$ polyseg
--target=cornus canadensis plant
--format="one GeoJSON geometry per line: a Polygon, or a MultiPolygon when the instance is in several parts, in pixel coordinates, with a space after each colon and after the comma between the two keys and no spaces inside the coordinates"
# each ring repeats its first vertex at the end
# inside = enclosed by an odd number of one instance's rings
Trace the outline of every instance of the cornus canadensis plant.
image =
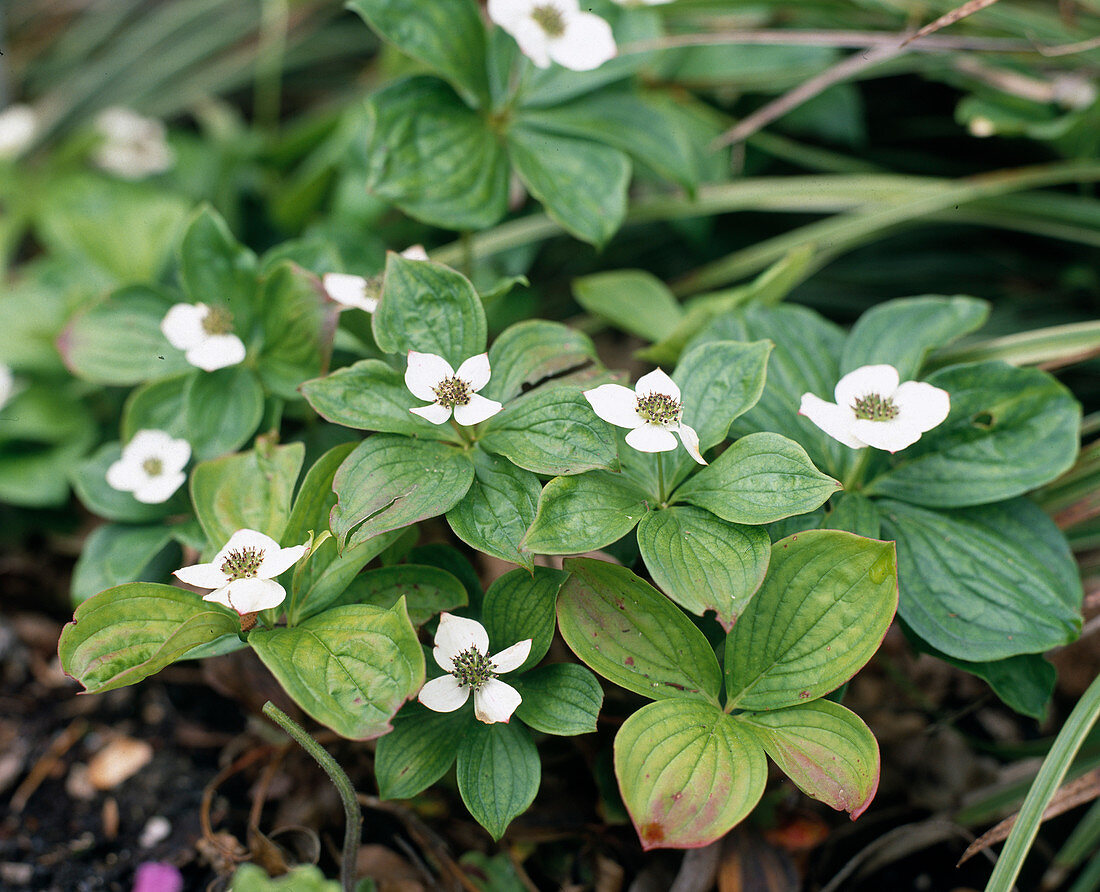
{"type": "Polygon", "coordinates": [[[148,504],[157,504],[167,501],[186,481],[184,470],[191,458],[191,446],[186,440],[174,438],[161,430],[139,430],[123,448],[121,457],[109,466],[106,473],[106,482],[116,490],[132,493],[137,501],[148,504]]]}
{"type": "Polygon", "coordinates": [[[546,68],[553,62],[576,71],[588,71],[599,67],[614,56],[617,50],[611,27],[604,19],[590,12],[581,10],[578,0],[489,0],[488,8],[489,16],[515,39],[521,51],[539,68],[546,68]]]}
{"type": "Polygon", "coordinates": [[[675,433],[679,437],[689,455],[699,464],[707,464],[699,451],[699,438],[695,430],[682,422],[683,406],[679,387],[659,368],[639,379],[634,390],[617,384],[606,384],[583,393],[597,415],[614,425],[631,429],[625,438],[628,445],[642,452],[653,453],[670,451],[676,449],[675,433]]]}
{"type": "Polygon", "coordinates": [[[172,346],[185,352],[187,361],[192,365],[209,372],[235,365],[243,361],[246,354],[244,343],[233,331],[233,317],[229,310],[222,306],[211,306],[204,303],[194,304],[181,304],[173,305],[161,322],[161,329],[172,346]]]}
{"type": "Polygon", "coordinates": [[[210,562],[189,566],[176,570],[173,575],[187,584],[214,590],[203,596],[203,600],[221,604],[237,612],[243,618],[280,605],[286,597],[286,591],[275,579],[301,559],[308,549],[306,544],[282,548],[275,540],[255,530],[238,529],[210,562]]]}
{"type": "Polygon", "coordinates": [[[479,424],[501,411],[502,403],[482,397],[478,392],[488,384],[491,373],[488,354],[484,353],[468,358],[455,371],[447,361],[438,355],[409,351],[404,381],[411,393],[419,399],[433,401],[430,406],[410,408],[411,412],[435,424],[443,424],[453,416],[457,424],[467,426],[479,424]]]}
{"type": "Polygon", "coordinates": [[[169,170],[174,165],[174,155],[167,142],[165,126],[161,121],[143,116],[127,108],[113,107],[104,110],[96,117],[95,128],[101,139],[101,143],[94,152],[92,161],[101,169],[118,177],[129,180],[137,180],[169,170]]]}
{"type": "Polygon", "coordinates": [[[799,411],[830,436],[847,446],[856,449],[872,447],[894,453],[906,448],[919,440],[922,434],[936,427],[946,419],[950,410],[950,397],[946,391],[922,382],[912,381],[900,383],[897,369],[890,365],[867,365],[848,373],[839,380],[834,391],[835,403],[829,403],[811,393],[802,394],[799,411]]]}
{"type": "Polygon", "coordinates": [[[519,668],[527,658],[531,650],[532,638],[525,639],[490,657],[488,634],[479,622],[444,612],[440,617],[433,653],[436,662],[447,674],[428,681],[417,696],[421,703],[436,712],[452,712],[459,709],[473,693],[475,718],[484,723],[507,722],[522,701],[521,695],[510,685],[499,680],[498,675],[519,668]]]}

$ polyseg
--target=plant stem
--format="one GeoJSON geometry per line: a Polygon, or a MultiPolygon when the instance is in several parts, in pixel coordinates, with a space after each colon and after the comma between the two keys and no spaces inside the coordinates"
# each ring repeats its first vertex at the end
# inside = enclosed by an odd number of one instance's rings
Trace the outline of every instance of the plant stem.
{"type": "Polygon", "coordinates": [[[341,882],[344,892],[355,892],[356,859],[362,831],[362,816],[355,790],[349,778],[332,756],[299,725],[269,700],[262,708],[263,713],[276,723],[304,749],[326,773],[338,791],[345,811],[346,823],[341,865],[341,882]]]}
{"type": "Polygon", "coordinates": [[[656,454],[658,476],[659,496],[659,501],[662,506],[665,503],[667,498],[664,473],[664,453],[660,452],[656,454]]]}
{"type": "Polygon", "coordinates": [[[1055,739],[1026,797],[984,892],[1008,892],[1012,889],[1027,854],[1037,834],[1045,811],[1070,767],[1078,751],[1100,715],[1100,676],[1098,676],[1083,694],[1055,739]]]}
{"type": "Polygon", "coordinates": [[[870,463],[873,457],[873,449],[870,447],[865,447],[861,452],[857,460],[842,482],[844,490],[848,492],[858,490],[863,482],[865,476],[870,463]]]}

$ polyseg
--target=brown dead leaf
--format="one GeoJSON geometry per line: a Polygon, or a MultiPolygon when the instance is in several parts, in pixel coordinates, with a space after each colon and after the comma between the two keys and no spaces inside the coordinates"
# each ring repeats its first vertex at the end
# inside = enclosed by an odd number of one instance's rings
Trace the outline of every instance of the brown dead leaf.
{"type": "Polygon", "coordinates": [[[929,35],[940,30],[995,4],[999,0],[971,0],[940,17],[928,25],[922,28],[913,35],[904,41],[903,46],[913,41],[929,35]]]}

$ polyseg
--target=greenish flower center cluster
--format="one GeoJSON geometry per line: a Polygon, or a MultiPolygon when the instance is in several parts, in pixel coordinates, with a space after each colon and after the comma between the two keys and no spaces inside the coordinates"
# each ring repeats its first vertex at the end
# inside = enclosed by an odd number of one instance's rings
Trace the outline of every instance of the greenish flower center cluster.
{"type": "Polygon", "coordinates": [[[466,381],[453,376],[444,379],[437,385],[433,389],[438,404],[447,407],[453,407],[457,405],[466,405],[470,402],[471,396],[470,386],[466,381]]]}
{"type": "Polygon", "coordinates": [[[651,424],[666,426],[678,422],[682,412],[682,404],[670,396],[660,393],[650,393],[637,397],[636,410],[640,417],[651,424]]]}
{"type": "Polygon", "coordinates": [[[454,657],[453,662],[454,668],[452,673],[462,686],[468,686],[475,691],[479,690],[489,679],[496,677],[493,671],[493,666],[488,656],[480,652],[475,648],[470,648],[454,657]]]}
{"type": "Polygon", "coordinates": [[[530,15],[538,25],[551,37],[561,37],[565,32],[565,21],[559,9],[552,5],[535,6],[530,15]]]}
{"type": "Polygon", "coordinates": [[[220,335],[230,333],[233,329],[232,325],[233,319],[232,315],[226,308],[215,306],[209,309],[209,311],[202,321],[202,329],[209,335],[220,335]]]}
{"type": "Polygon", "coordinates": [[[160,476],[163,472],[163,463],[160,458],[151,457],[144,460],[141,466],[144,472],[151,477],[160,476]]]}
{"type": "Polygon", "coordinates": [[[238,550],[234,549],[227,554],[220,567],[222,573],[232,580],[255,577],[264,557],[264,549],[249,547],[238,550]]]}
{"type": "Polygon", "coordinates": [[[857,418],[861,420],[882,421],[887,421],[896,417],[899,411],[891,398],[883,399],[879,394],[868,394],[861,398],[857,398],[852,407],[857,418]]]}

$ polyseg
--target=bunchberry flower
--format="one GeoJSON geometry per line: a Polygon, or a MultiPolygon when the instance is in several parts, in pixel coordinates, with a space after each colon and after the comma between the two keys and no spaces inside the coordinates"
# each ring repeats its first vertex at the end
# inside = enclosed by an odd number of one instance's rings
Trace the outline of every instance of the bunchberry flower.
{"type": "Polygon", "coordinates": [[[799,412],[834,439],[854,449],[869,447],[895,452],[904,449],[919,440],[921,435],[943,422],[950,411],[950,398],[947,392],[924,382],[910,381],[899,383],[899,372],[892,365],[881,364],[860,367],[842,377],[835,387],[835,403],[830,403],[810,393],[802,394],[799,412]]]}
{"type": "Polygon", "coordinates": [[[120,459],[111,464],[106,473],[107,483],[116,490],[132,493],[137,501],[148,504],[158,504],[167,501],[186,480],[184,469],[191,457],[191,447],[186,440],[173,438],[164,431],[152,429],[139,430],[124,447],[120,459]]]}
{"type": "Polygon", "coordinates": [[[485,723],[508,722],[512,714],[522,701],[521,695],[511,686],[499,680],[498,675],[515,670],[528,658],[533,639],[523,640],[490,657],[487,631],[479,622],[444,612],[440,616],[433,653],[436,663],[449,674],[427,681],[417,697],[423,705],[436,712],[451,712],[461,707],[473,692],[475,717],[485,723]]]}
{"type": "Polygon", "coordinates": [[[161,330],[172,346],[185,351],[186,358],[189,363],[208,372],[240,363],[245,358],[246,352],[243,342],[233,331],[233,318],[228,310],[220,306],[210,306],[204,303],[192,304],[181,303],[172,306],[161,322],[161,330]]]}
{"type": "Polygon", "coordinates": [[[639,378],[634,390],[618,384],[605,384],[583,393],[599,418],[620,427],[631,428],[626,437],[627,444],[641,452],[654,453],[675,450],[677,443],[674,434],[678,434],[686,451],[699,464],[707,464],[700,452],[698,435],[694,429],[682,422],[683,408],[680,389],[670,377],[659,368],[639,378]]]}
{"type": "Polygon", "coordinates": [[[537,67],[546,68],[553,62],[575,71],[585,71],[597,68],[616,55],[617,49],[611,27],[604,19],[590,12],[581,10],[578,0],[489,0],[488,12],[490,19],[501,27],[515,39],[520,49],[537,67]]]}
{"type": "Polygon", "coordinates": [[[410,411],[435,424],[444,424],[453,414],[456,422],[464,426],[475,425],[493,416],[502,409],[502,403],[482,397],[478,393],[490,380],[490,367],[487,353],[479,354],[464,361],[456,372],[448,362],[438,355],[409,351],[405,379],[406,385],[413,395],[422,400],[431,401],[431,405],[411,408],[410,411]]]}
{"type": "Polygon", "coordinates": [[[164,124],[158,120],[144,117],[129,109],[118,107],[104,109],[96,118],[95,126],[103,140],[93,156],[94,163],[102,169],[121,178],[132,180],[142,179],[150,175],[163,172],[171,167],[175,158],[167,142],[164,124]]]}
{"type": "MultiPolygon", "coordinates": [[[[229,540],[211,562],[189,566],[174,571],[175,576],[191,586],[215,590],[203,596],[203,600],[215,602],[234,610],[244,618],[259,611],[280,605],[286,596],[286,590],[274,579],[292,566],[306,553],[306,544],[283,548],[272,538],[254,530],[240,529],[233,533],[229,540]]],[[[255,620],[253,616],[247,626],[242,620],[242,627],[249,629],[255,620]]]]}
{"type": "MultiPolygon", "coordinates": [[[[344,306],[360,309],[372,313],[377,309],[382,282],[380,276],[369,279],[358,275],[339,273],[327,273],[322,276],[322,286],[330,299],[344,306]]],[[[430,259],[422,245],[415,244],[401,252],[400,256],[406,259],[422,261],[430,259]]]]}
{"type": "Polygon", "coordinates": [[[0,114],[0,159],[8,160],[16,158],[29,148],[38,132],[39,126],[39,116],[33,108],[24,104],[13,104],[4,109],[0,114]]]}

